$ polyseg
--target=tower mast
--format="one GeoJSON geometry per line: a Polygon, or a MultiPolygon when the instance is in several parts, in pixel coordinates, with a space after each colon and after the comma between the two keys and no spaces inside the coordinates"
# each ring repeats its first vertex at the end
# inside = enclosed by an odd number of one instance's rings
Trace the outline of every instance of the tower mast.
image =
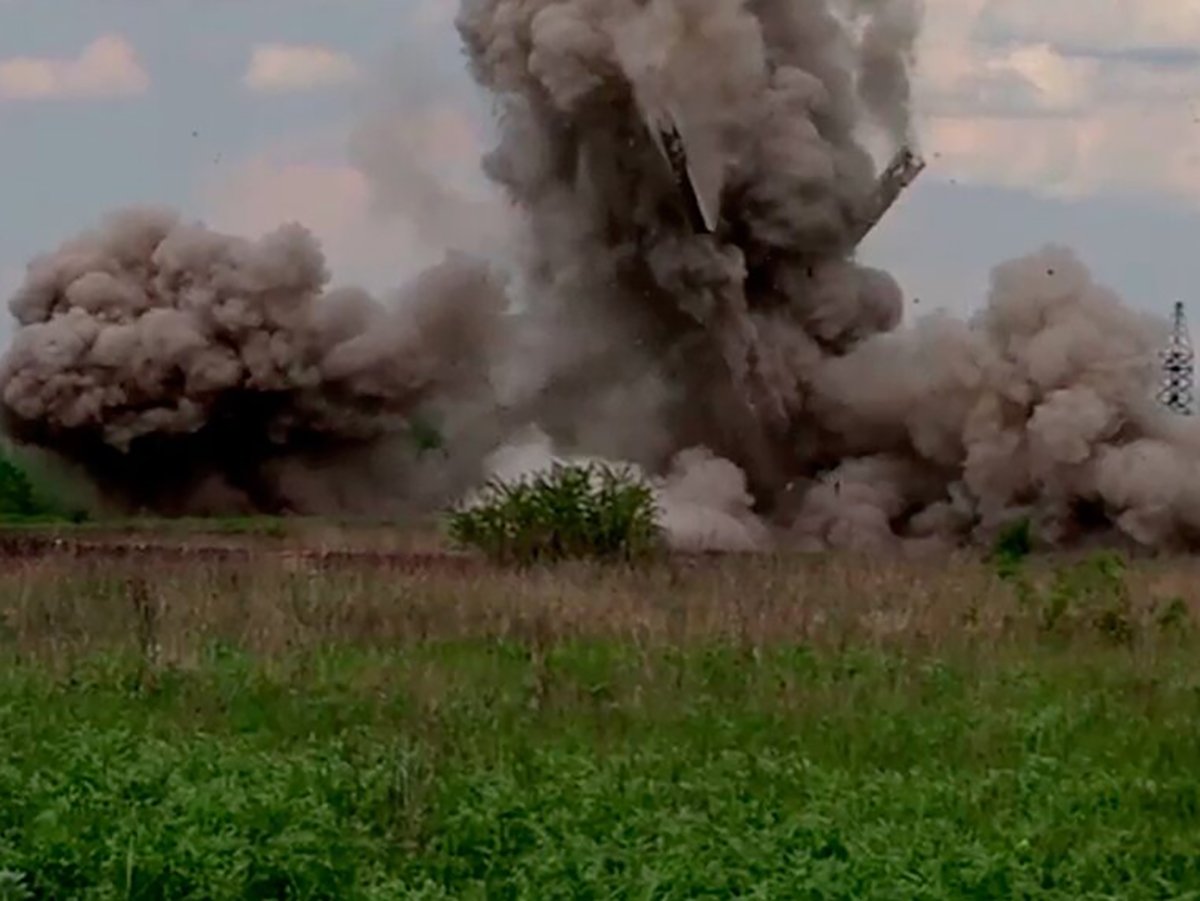
{"type": "Polygon", "coordinates": [[[1161,352],[1162,362],[1162,373],[1158,400],[1168,410],[1179,415],[1190,416],[1194,411],[1193,387],[1194,383],[1194,357],[1183,302],[1176,302],[1169,345],[1161,352]]]}

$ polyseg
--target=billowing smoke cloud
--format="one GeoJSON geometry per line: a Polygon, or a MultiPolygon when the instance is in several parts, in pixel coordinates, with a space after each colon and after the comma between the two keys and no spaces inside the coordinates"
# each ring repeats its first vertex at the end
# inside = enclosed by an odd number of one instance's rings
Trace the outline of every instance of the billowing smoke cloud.
{"type": "MultiPolygon", "coordinates": [[[[200,475],[260,507],[342,511],[463,491],[488,472],[522,472],[560,455],[617,458],[655,474],[670,533],[680,545],[902,548],[982,540],[1014,517],[1029,516],[1048,543],[1116,536],[1154,546],[1195,544],[1200,530],[1200,432],[1154,408],[1155,354],[1164,332],[1096,285],[1069,251],[1052,247],[997,268],[987,307],[970,323],[936,315],[900,331],[903,291],[888,274],[857,263],[854,251],[876,204],[878,165],[866,145],[883,135],[891,151],[911,140],[909,73],[920,10],[917,0],[463,0],[457,22],[473,76],[498,107],[499,142],[482,168],[511,201],[510,227],[520,247],[506,292],[481,262],[452,257],[387,306],[352,291],[328,291],[319,252],[296,227],[250,244],[146,213],[119,218],[35,264],[12,304],[22,328],[0,376],[4,408],[15,433],[83,461],[113,491],[153,505],[194,506],[200,475]],[[432,409],[453,432],[448,451],[415,464],[396,449],[414,417],[432,409]],[[699,206],[716,224],[704,232],[653,136],[663,121],[678,126],[699,206]]],[[[367,153],[378,178],[387,155],[367,153]]]]}
{"type": "Polygon", "coordinates": [[[838,460],[805,499],[795,527],[807,541],[820,545],[887,546],[898,532],[913,538],[983,537],[1017,516],[1030,516],[1045,540],[1066,543],[1114,519],[1129,536],[1151,543],[1190,538],[1193,517],[1184,498],[1175,510],[1163,506],[1163,487],[1131,479],[1138,460],[1155,453],[1171,459],[1189,456],[1186,426],[1169,421],[1152,400],[1157,375],[1155,351],[1166,339],[1161,324],[1134,313],[1096,283],[1068,250],[1052,247],[995,269],[988,306],[969,324],[940,314],[921,320],[912,331],[867,339],[842,356],[825,360],[813,375],[812,414],[828,434],[827,445],[838,460]]]}
{"type": "Polygon", "coordinates": [[[598,422],[595,414],[614,387],[635,379],[642,385],[638,415],[605,432],[591,449],[660,468],[683,446],[704,444],[746,468],[756,495],[779,492],[798,468],[795,431],[806,402],[802,368],[900,321],[902,294],[890,276],[849,261],[859,226],[874,200],[876,170],[855,129],[867,113],[900,141],[909,133],[906,64],[916,32],[910,3],[734,3],[694,0],[601,3],[467,0],[458,20],[475,77],[502,103],[501,141],[484,166],[528,216],[529,237],[524,301],[529,311],[524,360],[538,366],[518,381],[525,389],[540,388],[528,403],[559,442],[573,444],[598,422]],[[678,190],[646,127],[665,113],[682,130],[699,191],[720,216],[716,235],[696,235],[681,207],[678,190]]]}
{"type": "Polygon", "coordinates": [[[352,483],[365,476],[361,454],[378,441],[410,430],[412,417],[436,399],[477,391],[502,326],[503,286],[488,269],[455,258],[421,276],[395,303],[385,306],[356,289],[325,290],[328,276],[322,255],[308,232],[291,225],[254,242],[215,233],[165,212],[148,210],[121,213],[31,264],[26,280],[9,305],[20,327],[0,370],[5,425],[18,439],[47,446],[84,465],[117,502],[171,512],[202,509],[306,510],[344,503],[350,495],[380,496],[367,476],[360,492],[352,483]]]}

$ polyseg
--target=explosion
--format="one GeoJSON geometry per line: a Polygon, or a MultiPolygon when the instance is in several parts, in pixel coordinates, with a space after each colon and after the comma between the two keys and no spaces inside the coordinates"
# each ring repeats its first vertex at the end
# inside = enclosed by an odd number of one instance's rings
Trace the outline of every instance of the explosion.
{"type": "Polygon", "coordinates": [[[370,502],[377,495],[361,472],[367,450],[405,430],[411,417],[434,400],[478,393],[504,311],[503,284],[484,266],[454,258],[421,276],[396,304],[384,305],[355,289],[325,291],[328,275],[322,254],[308,231],[290,225],[256,242],[219,235],[162,211],[133,211],[120,214],[30,265],[26,281],[9,304],[20,328],[0,370],[6,425],[15,439],[49,448],[81,465],[108,494],[128,506],[172,513],[202,510],[320,510],[370,502]]]}
{"type": "Polygon", "coordinates": [[[878,211],[878,168],[868,143],[897,151],[912,143],[909,76],[920,19],[917,0],[463,0],[456,23],[476,82],[496,100],[501,137],[482,169],[509,197],[521,249],[503,277],[494,264],[454,255],[385,303],[352,289],[329,290],[323,257],[306,231],[292,225],[256,242],[222,236],[158,212],[125,212],[36,262],[10,305],[21,327],[0,371],[0,401],[10,433],[81,464],[115,501],[168,512],[227,507],[340,513],[415,508],[462,494],[507,460],[579,455],[621,459],[660,477],[671,533],[696,538],[710,519],[715,543],[892,549],[982,541],[1016,517],[1028,517],[1048,544],[1120,539],[1154,547],[1192,546],[1200,537],[1200,441],[1194,428],[1164,415],[1151,400],[1164,326],[1125,307],[1065,248],[1049,247],[996,268],[986,308],[970,322],[936,314],[902,330],[903,293],[891,275],[856,262],[855,247],[878,211]],[[415,461],[403,436],[426,415],[441,423],[443,452],[415,461]]]}

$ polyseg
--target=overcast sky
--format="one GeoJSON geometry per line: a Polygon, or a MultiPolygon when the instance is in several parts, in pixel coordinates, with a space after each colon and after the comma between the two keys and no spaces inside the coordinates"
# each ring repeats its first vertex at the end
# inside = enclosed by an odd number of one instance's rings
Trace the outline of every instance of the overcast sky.
{"type": "MultiPolygon", "coordinates": [[[[446,239],[418,223],[430,184],[467,198],[479,189],[475,161],[488,140],[488,107],[465,75],[451,21],[457,0],[197,0],[169,4],[130,0],[0,0],[0,291],[7,297],[30,257],[96,221],[105,211],[134,203],[166,204],[221,228],[254,235],[287,220],[300,219],[323,239],[337,279],[385,289],[439,254],[446,239]],[[389,181],[378,178],[381,145],[421,177],[389,181]],[[392,129],[372,154],[360,152],[363,127],[392,129]]],[[[991,265],[1050,241],[1072,245],[1099,276],[1137,306],[1167,312],[1175,299],[1196,300],[1200,250],[1200,8],[1195,0],[928,0],[917,82],[920,133],[930,168],[863,250],[866,260],[891,269],[923,307],[976,308],[983,302],[991,265]]]]}

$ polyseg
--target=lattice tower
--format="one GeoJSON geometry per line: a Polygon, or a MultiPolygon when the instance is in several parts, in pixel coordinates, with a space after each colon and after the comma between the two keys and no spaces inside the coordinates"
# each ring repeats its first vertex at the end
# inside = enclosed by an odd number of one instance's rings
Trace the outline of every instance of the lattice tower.
{"type": "Polygon", "coordinates": [[[1161,353],[1162,361],[1162,373],[1158,400],[1167,409],[1179,415],[1190,416],[1194,411],[1194,355],[1182,301],[1175,304],[1170,343],[1161,353]]]}

